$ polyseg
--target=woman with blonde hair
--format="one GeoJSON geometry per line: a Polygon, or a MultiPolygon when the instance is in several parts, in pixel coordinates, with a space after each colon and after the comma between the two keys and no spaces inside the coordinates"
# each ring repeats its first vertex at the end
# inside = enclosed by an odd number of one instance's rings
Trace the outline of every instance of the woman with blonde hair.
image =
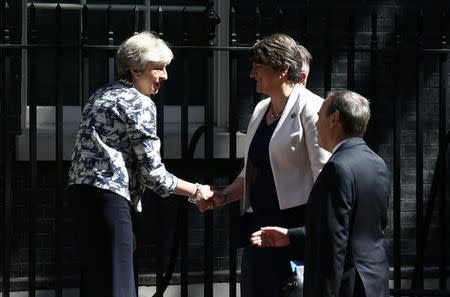
{"type": "Polygon", "coordinates": [[[160,150],[160,141],[156,132],[156,107],[150,96],[158,93],[162,84],[168,77],[166,68],[173,58],[172,52],[163,40],[148,32],[143,32],[129,38],[123,42],[117,52],[117,68],[120,79],[99,89],[92,95],[84,108],[80,126],[73,152],[71,167],[69,173],[69,194],[76,213],[80,235],[82,280],[80,288],[82,296],[103,297],[135,297],[134,277],[132,261],[133,238],[130,211],[132,207],[141,212],[141,198],[146,187],[165,197],[173,193],[190,197],[189,201],[195,203],[202,212],[209,207],[213,200],[208,200],[213,194],[210,187],[185,181],[168,172],[161,161],[160,150]]]}

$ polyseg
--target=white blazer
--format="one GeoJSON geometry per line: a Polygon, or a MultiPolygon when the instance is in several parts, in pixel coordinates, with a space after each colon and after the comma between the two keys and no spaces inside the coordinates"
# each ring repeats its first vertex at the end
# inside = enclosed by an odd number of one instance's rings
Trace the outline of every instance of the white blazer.
{"type": "MultiPolygon", "coordinates": [[[[311,92],[303,86],[297,84],[292,91],[269,143],[269,156],[279,203],[280,209],[286,209],[301,205],[306,203],[314,182],[331,154],[318,146],[317,133],[315,125],[318,118],[318,112],[324,100],[311,92]]],[[[240,175],[244,180],[244,195],[241,205],[241,212],[251,211],[250,198],[251,189],[248,182],[251,178],[253,173],[251,163],[247,164],[249,147],[254,135],[270,104],[270,98],[266,98],[258,103],[249,122],[244,150],[244,167],[240,175]]]]}

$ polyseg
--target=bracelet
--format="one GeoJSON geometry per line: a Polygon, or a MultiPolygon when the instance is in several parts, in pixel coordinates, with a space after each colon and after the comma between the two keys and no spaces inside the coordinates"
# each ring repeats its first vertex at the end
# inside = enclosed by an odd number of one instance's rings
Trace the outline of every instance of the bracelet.
{"type": "Polygon", "coordinates": [[[193,203],[191,204],[196,204],[202,197],[201,191],[202,185],[198,183],[195,183],[196,189],[196,191],[194,195],[192,196],[188,196],[188,202],[193,203]]]}

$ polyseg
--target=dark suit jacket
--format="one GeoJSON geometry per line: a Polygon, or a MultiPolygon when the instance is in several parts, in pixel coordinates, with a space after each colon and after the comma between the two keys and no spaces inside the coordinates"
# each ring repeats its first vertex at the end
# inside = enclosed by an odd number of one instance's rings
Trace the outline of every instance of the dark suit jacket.
{"type": "Polygon", "coordinates": [[[361,138],[351,138],[342,144],[325,165],[320,174],[310,194],[306,214],[305,228],[300,228],[296,230],[289,230],[289,236],[294,245],[305,245],[304,297],[339,296],[353,296],[384,297],[389,295],[388,276],[389,265],[384,244],[384,230],[387,224],[387,211],[390,192],[390,185],[387,168],[383,160],[371,150],[361,138]]]}

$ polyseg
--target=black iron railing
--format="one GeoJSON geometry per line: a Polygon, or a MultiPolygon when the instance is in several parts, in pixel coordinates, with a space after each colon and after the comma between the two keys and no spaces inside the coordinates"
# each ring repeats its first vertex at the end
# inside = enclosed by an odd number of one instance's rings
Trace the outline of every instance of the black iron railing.
{"type": "MultiPolygon", "coordinates": [[[[55,52],[56,74],[62,74],[65,70],[64,54],[66,50],[78,50],[79,86],[80,107],[89,95],[91,56],[93,52],[102,52],[107,58],[107,81],[114,80],[114,55],[118,42],[112,25],[113,11],[118,10],[129,12],[133,19],[132,34],[144,29],[141,11],[149,11],[156,19],[154,31],[164,39],[166,30],[164,19],[167,12],[179,11],[183,22],[183,39],[172,45],[182,63],[183,77],[189,78],[194,67],[192,55],[198,52],[203,53],[207,80],[203,84],[204,112],[203,125],[197,134],[204,137],[204,158],[192,159],[197,135],[189,142],[189,109],[192,93],[190,80],[185,79],[180,86],[182,90],[180,139],[181,143],[181,156],[177,161],[165,160],[170,168],[190,168],[192,175],[203,179],[205,183],[214,183],[214,177],[225,177],[228,182],[232,181],[241,162],[238,156],[236,135],[239,130],[239,117],[250,112],[239,108],[241,84],[238,80],[242,57],[252,42],[263,37],[265,18],[258,0],[253,18],[254,31],[252,41],[242,39],[237,5],[240,1],[233,1],[230,10],[229,44],[217,46],[214,42],[218,19],[209,0],[204,6],[191,8],[178,7],[113,5],[106,7],[96,5],[28,4],[28,42],[13,42],[12,36],[20,35],[20,29],[11,25],[11,6],[0,0],[0,78],[2,155],[1,159],[2,229],[2,295],[8,297],[11,290],[12,203],[20,193],[14,178],[17,168],[28,168],[31,183],[28,193],[28,231],[28,296],[35,296],[37,286],[36,273],[36,226],[39,190],[39,163],[37,155],[38,130],[37,123],[37,95],[43,87],[37,83],[37,50],[51,50],[55,52]],[[229,52],[229,86],[228,119],[229,155],[226,159],[214,158],[215,101],[213,91],[214,51],[229,52]],[[21,130],[17,123],[21,115],[19,106],[20,88],[14,63],[22,54],[29,58],[28,73],[28,78],[29,134],[29,161],[19,162],[16,157],[16,138],[21,130]],[[40,29],[36,21],[36,9],[50,9],[55,11],[56,42],[52,43],[39,42],[40,29]],[[63,42],[62,22],[64,9],[80,11],[81,26],[80,39],[68,44],[63,42]],[[93,10],[104,10],[106,14],[105,43],[90,43],[89,32],[97,28],[89,28],[89,12],[93,10]],[[206,24],[204,43],[194,40],[189,29],[187,17],[192,12],[201,12],[206,24]]],[[[358,56],[369,55],[367,90],[374,110],[381,110],[379,86],[384,77],[380,76],[380,61],[391,61],[390,73],[381,73],[393,78],[391,91],[395,99],[390,110],[392,138],[389,157],[391,167],[393,188],[391,250],[393,287],[390,293],[396,296],[450,296],[447,282],[449,277],[448,218],[448,69],[448,15],[445,9],[440,16],[439,47],[430,47],[425,43],[423,13],[417,12],[417,41],[414,47],[404,44],[401,16],[393,12],[391,18],[393,23],[392,46],[380,44],[379,16],[366,7],[358,11],[370,20],[370,40],[367,45],[356,41],[356,9],[349,10],[345,16],[332,16],[330,11],[304,4],[299,6],[298,19],[294,22],[300,29],[285,21],[287,12],[278,6],[271,19],[276,24],[272,31],[294,32],[296,38],[314,54],[322,67],[320,89],[323,95],[334,87],[333,80],[334,67],[338,53],[346,57],[346,88],[353,89],[357,88],[358,56]],[[404,122],[405,88],[411,88],[406,83],[404,68],[405,54],[415,58],[408,62],[415,65],[415,137],[415,244],[416,254],[413,274],[407,276],[403,275],[402,230],[402,127],[404,122]],[[438,60],[437,78],[439,118],[438,152],[429,198],[425,200],[424,154],[425,140],[425,70],[427,56],[438,60]],[[440,253],[438,267],[439,289],[424,289],[424,281],[427,277],[425,255],[428,247],[440,253]],[[439,210],[438,233],[439,248],[427,246],[430,233],[432,213],[439,210]],[[345,19],[345,43],[337,43],[334,25],[337,18],[345,19]],[[323,44],[311,42],[313,33],[323,32],[323,44]],[[407,278],[412,280],[411,289],[402,288],[401,281],[407,278]],[[317,20],[323,27],[316,30],[311,24],[312,19],[317,20]]],[[[55,128],[56,144],[55,165],[56,171],[54,211],[54,230],[55,272],[53,286],[56,296],[62,296],[62,290],[66,285],[63,272],[64,244],[64,202],[65,174],[63,152],[64,115],[63,75],[57,75],[54,81],[56,115],[55,128]]],[[[186,203],[180,202],[178,208],[179,218],[176,238],[181,250],[174,249],[172,253],[179,256],[181,295],[188,296],[189,272],[189,217],[186,203]]],[[[205,212],[204,217],[203,258],[203,279],[205,296],[213,296],[213,285],[215,281],[214,212],[205,212]]],[[[236,239],[230,231],[228,254],[229,267],[227,279],[231,296],[236,296],[237,274],[237,255],[234,243],[236,239]]],[[[160,294],[168,280],[163,260],[167,252],[160,244],[156,254],[156,284],[160,294]]],[[[380,143],[383,133],[376,124],[390,116],[375,113],[367,140],[372,147],[380,143]]],[[[165,133],[164,118],[165,92],[163,88],[157,101],[159,136],[164,140],[165,133]]],[[[236,204],[228,206],[229,230],[235,229],[237,208],[236,204]]],[[[262,97],[255,93],[252,99],[255,104],[262,97]]],[[[160,228],[158,238],[163,241],[165,236],[160,228]]]]}

